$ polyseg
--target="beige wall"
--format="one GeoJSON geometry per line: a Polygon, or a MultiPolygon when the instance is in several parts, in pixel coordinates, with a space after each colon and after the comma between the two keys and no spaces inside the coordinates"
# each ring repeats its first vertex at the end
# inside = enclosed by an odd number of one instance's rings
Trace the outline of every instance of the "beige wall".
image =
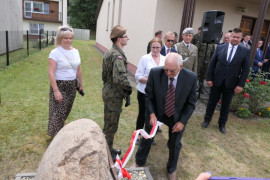
{"type": "MultiPolygon", "coordinates": [[[[140,57],[146,54],[147,45],[148,43],[154,35],[154,21],[156,10],[156,0],[129,0],[127,1],[123,0],[122,3],[121,20],[121,24],[127,28],[127,34],[130,40],[129,39],[128,45],[124,47],[124,51],[130,63],[137,66],[139,62],[140,57]]],[[[104,0],[97,22],[97,27],[96,42],[108,49],[110,48],[112,44],[110,40],[110,36],[111,28],[112,27],[118,24],[119,6],[119,0],[115,0],[115,6],[113,24],[112,23],[112,16],[113,0],[104,0]],[[108,2],[110,5],[108,31],[106,31],[107,22],[108,2]]]]}
{"type": "Polygon", "coordinates": [[[179,33],[180,29],[181,22],[182,18],[182,9],[183,11],[184,0],[169,0],[171,1],[165,0],[167,1],[162,0],[158,0],[156,16],[155,21],[155,31],[157,30],[161,30],[165,33],[164,34],[168,31],[171,31],[179,33]]]}
{"type": "MultiPolygon", "coordinates": [[[[225,12],[225,16],[223,26],[223,32],[225,32],[232,29],[236,27],[240,27],[242,16],[247,16],[257,18],[259,11],[259,2],[255,3],[247,2],[244,0],[237,1],[233,0],[225,0],[227,1],[221,0],[203,0],[205,1],[198,0],[197,3],[195,12],[194,17],[193,27],[195,28],[195,32],[197,32],[197,28],[201,26],[202,22],[203,14],[205,11],[214,10],[220,10],[225,12]],[[246,12],[242,12],[236,7],[245,7],[247,11],[246,12]]],[[[270,14],[268,10],[266,19],[270,19],[270,14]]]]}
{"type": "MultiPolygon", "coordinates": [[[[146,53],[147,44],[153,36],[155,31],[160,30],[164,32],[171,30],[179,33],[181,23],[184,0],[122,0],[121,25],[125,26],[128,30],[127,33],[130,39],[128,44],[124,49],[129,62],[136,66],[138,65],[140,57],[146,53]]],[[[193,27],[197,33],[197,28],[201,26],[204,11],[215,10],[220,10],[225,12],[225,17],[223,27],[223,31],[225,32],[238,26],[239,28],[242,16],[254,17],[255,18],[258,16],[259,6],[258,0],[204,0],[197,0],[194,16],[193,27]],[[242,13],[237,7],[246,7],[247,11],[242,13]]],[[[111,47],[111,42],[109,37],[112,24],[111,25],[113,0],[104,0],[97,22],[97,30],[96,41],[108,49],[111,47]],[[109,23],[109,30],[106,31],[107,20],[108,2],[110,2],[109,23]]],[[[119,0],[115,0],[114,21],[115,26],[118,22],[119,0]]],[[[270,20],[270,10],[268,10],[266,19],[270,20]]]]}

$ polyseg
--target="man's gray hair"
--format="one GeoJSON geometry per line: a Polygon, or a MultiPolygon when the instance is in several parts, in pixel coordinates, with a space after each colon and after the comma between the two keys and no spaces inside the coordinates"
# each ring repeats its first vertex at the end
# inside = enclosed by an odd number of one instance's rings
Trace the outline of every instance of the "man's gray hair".
{"type": "Polygon", "coordinates": [[[183,59],[181,55],[177,53],[171,52],[173,53],[168,53],[165,59],[166,59],[171,56],[173,56],[173,58],[175,58],[177,62],[177,65],[178,67],[182,65],[183,63],[183,59]]]}
{"type": "Polygon", "coordinates": [[[189,27],[189,28],[184,29],[182,34],[194,34],[194,32],[193,28],[189,27]]]}

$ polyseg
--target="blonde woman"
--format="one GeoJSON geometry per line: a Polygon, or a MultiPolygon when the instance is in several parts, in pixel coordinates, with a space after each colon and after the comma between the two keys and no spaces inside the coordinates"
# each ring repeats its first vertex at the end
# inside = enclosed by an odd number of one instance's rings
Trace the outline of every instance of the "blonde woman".
{"type": "Polygon", "coordinates": [[[48,136],[54,136],[60,131],[63,126],[72,108],[73,103],[76,95],[76,75],[80,82],[81,87],[79,88],[82,92],[83,88],[81,65],[80,67],[81,61],[80,56],[78,50],[72,47],[72,43],[74,35],[72,27],[67,26],[61,26],[57,28],[56,40],[55,43],[56,48],[51,51],[49,55],[49,71],[48,71],[50,83],[50,92],[49,111],[48,136]]]}

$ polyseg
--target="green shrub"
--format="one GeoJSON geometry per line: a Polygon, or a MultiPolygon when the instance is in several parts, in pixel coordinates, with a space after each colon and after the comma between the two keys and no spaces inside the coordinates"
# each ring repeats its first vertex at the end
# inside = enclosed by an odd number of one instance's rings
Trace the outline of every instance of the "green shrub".
{"type": "Polygon", "coordinates": [[[246,102],[248,106],[250,111],[253,113],[258,114],[261,109],[266,105],[266,103],[270,101],[270,95],[269,97],[270,89],[270,81],[268,80],[264,80],[265,73],[257,73],[254,78],[251,77],[251,73],[249,76],[250,82],[248,79],[247,81],[242,94],[243,94],[245,101],[246,102]]]}
{"type": "Polygon", "coordinates": [[[252,114],[250,110],[246,108],[239,108],[235,113],[238,117],[243,118],[247,118],[252,114]]]}
{"type": "Polygon", "coordinates": [[[269,119],[270,115],[270,106],[268,107],[266,107],[262,109],[259,113],[259,115],[261,115],[263,117],[268,117],[269,119]]]}

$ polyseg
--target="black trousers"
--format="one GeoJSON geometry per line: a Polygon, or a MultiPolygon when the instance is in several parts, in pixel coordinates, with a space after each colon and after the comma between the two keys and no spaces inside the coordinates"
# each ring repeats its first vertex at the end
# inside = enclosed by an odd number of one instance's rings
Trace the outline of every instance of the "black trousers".
{"type": "MultiPolygon", "coordinates": [[[[169,127],[168,133],[169,135],[169,139],[167,143],[167,147],[169,148],[169,158],[167,164],[167,170],[169,173],[173,173],[176,169],[179,156],[180,150],[182,146],[181,141],[182,136],[185,128],[181,131],[176,133],[172,133],[172,129],[175,124],[173,117],[173,116],[169,118],[165,114],[161,121],[162,122],[169,127]]],[[[135,156],[137,165],[142,166],[146,163],[148,155],[150,151],[152,143],[154,139],[155,138],[150,139],[146,139],[142,138],[142,141],[137,151],[135,156]]],[[[151,127],[149,118],[146,119],[146,124],[145,128],[146,132],[150,133],[151,131],[151,127]]]]}
{"type": "Polygon", "coordinates": [[[226,88],[225,84],[225,80],[220,87],[215,86],[211,87],[209,98],[204,119],[205,122],[210,122],[215,109],[216,105],[219,100],[221,95],[222,95],[222,100],[220,114],[219,120],[218,122],[219,126],[225,126],[228,119],[228,113],[229,115],[231,101],[234,94],[234,88],[226,88]]]}
{"type": "Polygon", "coordinates": [[[136,130],[141,129],[143,129],[145,122],[145,99],[144,101],[145,94],[140,92],[141,91],[137,91],[137,95],[138,105],[139,111],[136,124],[136,130]]]}

